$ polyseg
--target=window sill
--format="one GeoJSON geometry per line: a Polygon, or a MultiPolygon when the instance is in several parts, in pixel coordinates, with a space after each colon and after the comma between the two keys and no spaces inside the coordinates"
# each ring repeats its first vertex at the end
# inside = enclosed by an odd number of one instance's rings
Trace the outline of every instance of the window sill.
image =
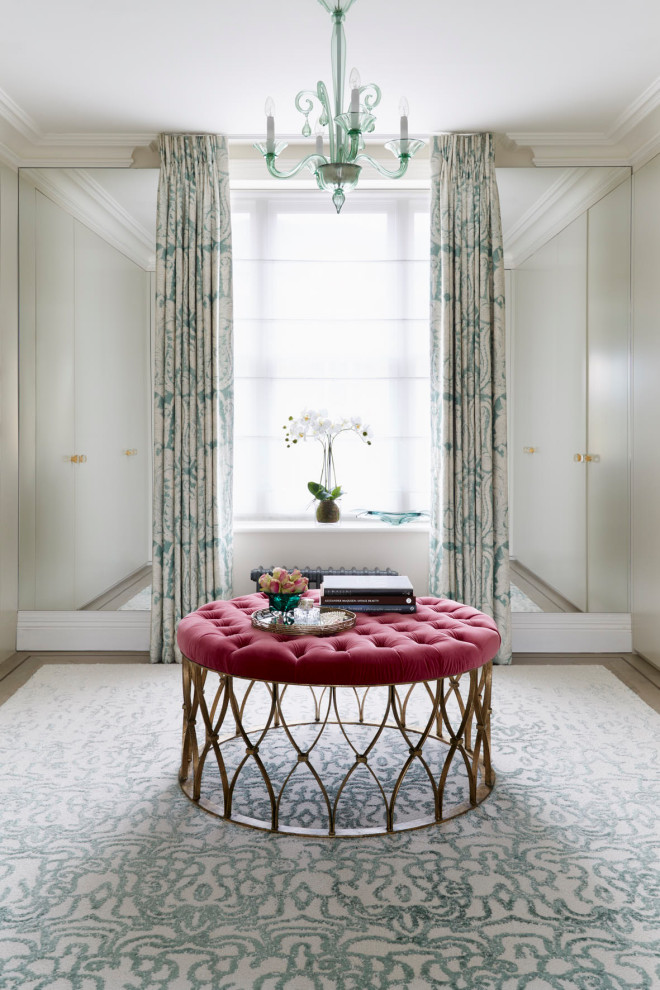
{"type": "Polygon", "coordinates": [[[378,521],[367,521],[351,519],[346,520],[342,519],[339,524],[319,524],[312,520],[240,520],[234,522],[234,533],[283,532],[326,532],[330,534],[341,532],[359,533],[374,532],[386,533],[429,532],[429,519],[405,523],[397,526],[378,521]]]}

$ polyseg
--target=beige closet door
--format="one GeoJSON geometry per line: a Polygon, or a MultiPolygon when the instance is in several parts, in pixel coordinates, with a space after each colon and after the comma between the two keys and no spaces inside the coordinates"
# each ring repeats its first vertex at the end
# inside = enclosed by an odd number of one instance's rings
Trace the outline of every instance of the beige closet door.
{"type": "Polygon", "coordinates": [[[149,453],[147,403],[145,396],[149,397],[148,274],[86,227],[75,222],[75,290],[76,446],[87,458],[76,474],[75,608],[82,607],[139,568],[149,559],[148,533],[149,519],[149,494],[148,489],[149,453]]]}
{"type": "Polygon", "coordinates": [[[584,466],[574,461],[574,454],[586,451],[586,386],[587,218],[584,214],[540,249],[512,275],[515,288],[514,393],[514,475],[513,550],[518,560],[582,611],[587,605],[586,568],[586,473],[584,466]]]}
{"type": "Polygon", "coordinates": [[[630,506],[629,489],[628,416],[631,181],[630,178],[588,211],[588,452],[597,459],[587,462],[588,580],[588,609],[597,612],[627,612],[629,607],[630,506]]]}

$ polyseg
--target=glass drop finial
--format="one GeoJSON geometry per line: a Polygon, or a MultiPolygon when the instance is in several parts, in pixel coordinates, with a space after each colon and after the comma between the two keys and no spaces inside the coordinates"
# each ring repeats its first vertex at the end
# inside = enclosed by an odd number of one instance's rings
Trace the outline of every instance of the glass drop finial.
{"type": "Polygon", "coordinates": [[[305,118],[305,122],[302,129],[302,135],[305,137],[309,137],[311,134],[311,129],[307,115],[305,118]]]}
{"type": "Polygon", "coordinates": [[[339,214],[341,210],[345,200],[345,196],[343,190],[339,187],[335,189],[332,198],[332,200],[335,206],[337,214],[339,214]]]}

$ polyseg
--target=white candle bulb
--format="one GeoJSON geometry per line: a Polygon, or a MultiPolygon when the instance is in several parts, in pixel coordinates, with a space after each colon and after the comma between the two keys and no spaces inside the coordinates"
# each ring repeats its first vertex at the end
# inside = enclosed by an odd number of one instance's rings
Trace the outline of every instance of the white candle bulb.
{"type": "Polygon", "coordinates": [[[359,103],[361,79],[357,68],[353,68],[349,78],[349,83],[351,90],[351,94],[350,113],[359,113],[359,103]]]}
{"type": "Polygon", "coordinates": [[[403,97],[400,102],[399,111],[400,109],[400,136],[401,140],[408,140],[408,123],[409,107],[407,99],[403,97]]]}
{"type": "Polygon", "coordinates": [[[275,106],[272,97],[267,98],[264,109],[267,117],[267,131],[266,138],[267,152],[270,153],[274,152],[275,136],[274,123],[275,106]]]}

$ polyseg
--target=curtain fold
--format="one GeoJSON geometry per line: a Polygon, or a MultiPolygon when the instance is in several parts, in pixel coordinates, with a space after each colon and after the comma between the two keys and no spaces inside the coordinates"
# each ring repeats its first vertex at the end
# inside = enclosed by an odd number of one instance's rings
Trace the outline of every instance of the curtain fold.
{"type": "Polygon", "coordinates": [[[511,663],[511,636],[508,519],[504,281],[503,249],[492,134],[448,134],[434,136],[431,155],[432,197],[431,226],[431,408],[432,476],[430,555],[430,593],[464,602],[495,618],[503,640],[496,662],[511,663]]]}
{"type": "Polygon", "coordinates": [[[154,417],[153,548],[151,661],[171,663],[181,659],[174,637],[179,619],[205,602],[232,595],[233,358],[232,261],[227,147],[224,137],[213,135],[160,135],[161,165],[157,213],[154,417]]]}

